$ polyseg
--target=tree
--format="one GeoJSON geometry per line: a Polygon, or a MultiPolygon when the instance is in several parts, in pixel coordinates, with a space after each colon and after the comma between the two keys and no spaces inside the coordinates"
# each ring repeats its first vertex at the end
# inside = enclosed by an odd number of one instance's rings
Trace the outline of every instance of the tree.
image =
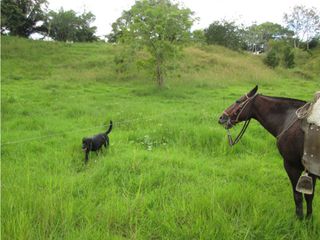
{"type": "Polygon", "coordinates": [[[291,39],[293,35],[293,32],[288,29],[281,26],[281,25],[269,22],[267,22],[257,25],[258,24],[253,24],[247,28],[246,27],[245,34],[245,39],[248,49],[254,52],[262,49],[265,50],[267,45],[270,40],[282,40],[286,41],[291,39]]]}
{"type": "Polygon", "coordinates": [[[46,17],[45,11],[47,4],[47,0],[1,0],[1,33],[8,31],[10,35],[14,35],[24,37],[29,37],[33,33],[42,33],[46,31],[46,29],[42,24],[46,17]]]}
{"type": "Polygon", "coordinates": [[[115,21],[112,25],[112,30],[110,34],[106,36],[108,40],[108,42],[113,43],[120,42],[122,38],[125,39],[124,35],[122,34],[125,32],[129,29],[131,23],[132,13],[131,11],[123,11],[122,16],[115,21]]]}
{"type": "Polygon", "coordinates": [[[206,42],[209,44],[216,44],[224,46],[228,48],[236,50],[244,48],[243,47],[243,40],[241,36],[241,31],[239,27],[233,22],[229,22],[225,20],[221,21],[216,21],[211,24],[210,24],[208,28],[204,30],[205,32],[206,42]]]}
{"type": "Polygon", "coordinates": [[[299,42],[297,41],[298,39],[302,40],[306,40],[307,44],[307,49],[309,49],[309,41],[318,34],[319,34],[320,30],[320,18],[319,13],[316,8],[306,8],[305,6],[301,5],[299,6],[295,6],[292,11],[292,12],[288,14],[286,13],[284,16],[284,20],[286,23],[288,28],[294,31],[295,35],[294,47],[299,47],[299,42]]]}
{"type": "Polygon", "coordinates": [[[160,87],[164,85],[164,76],[167,69],[166,65],[169,59],[172,59],[183,43],[190,39],[190,29],[193,23],[192,12],[187,8],[183,8],[169,0],[137,0],[129,11],[124,11],[121,16],[112,26],[112,33],[108,37],[109,41],[114,42],[120,42],[130,44],[134,44],[140,48],[145,48],[150,54],[152,58],[151,60],[157,82],[160,87]]]}
{"type": "Polygon", "coordinates": [[[98,38],[94,35],[97,27],[90,27],[91,23],[95,20],[95,16],[90,12],[85,12],[78,16],[73,10],[65,11],[61,8],[58,12],[52,11],[49,12],[47,22],[46,20],[46,25],[48,29],[48,35],[54,39],[54,40],[61,41],[85,42],[94,41],[98,38]]]}

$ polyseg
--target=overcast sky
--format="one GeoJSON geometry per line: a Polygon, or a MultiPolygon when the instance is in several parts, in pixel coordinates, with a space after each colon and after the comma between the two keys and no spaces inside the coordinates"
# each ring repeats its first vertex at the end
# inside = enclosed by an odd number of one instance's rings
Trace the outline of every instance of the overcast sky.
{"type": "MultiPolygon", "coordinates": [[[[213,21],[222,19],[235,20],[239,23],[250,24],[254,22],[260,23],[268,21],[276,23],[283,24],[283,14],[290,12],[293,6],[298,5],[304,5],[308,7],[315,7],[320,11],[320,0],[264,0],[266,1],[255,0],[179,0],[182,6],[190,8],[200,20],[194,24],[193,29],[202,29],[208,27],[213,21]]],[[[90,11],[96,16],[96,20],[93,25],[97,27],[97,35],[102,36],[111,32],[111,24],[119,17],[120,17],[123,10],[128,10],[134,4],[135,0],[52,0],[48,0],[49,4],[49,9],[57,11],[62,7],[66,10],[71,10],[81,13],[85,10],[90,11]]]]}

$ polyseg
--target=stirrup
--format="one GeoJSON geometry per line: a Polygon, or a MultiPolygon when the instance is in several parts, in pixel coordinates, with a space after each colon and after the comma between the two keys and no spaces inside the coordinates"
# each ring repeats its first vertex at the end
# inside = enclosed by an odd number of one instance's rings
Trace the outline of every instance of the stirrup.
{"type": "Polygon", "coordinates": [[[296,186],[296,191],[300,192],[304,194],[312,194],[313,192],[313,182],[312,177],[308,176],[308,173],[306,172],[304,172],[300,177],[296,186]]]}

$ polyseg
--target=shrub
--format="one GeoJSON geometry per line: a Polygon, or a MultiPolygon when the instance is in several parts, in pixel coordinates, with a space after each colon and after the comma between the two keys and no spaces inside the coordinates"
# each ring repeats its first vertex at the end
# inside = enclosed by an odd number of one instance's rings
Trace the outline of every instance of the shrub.
{"type": "Polygon", "coordinates": [[[277,55],[276,51],[273,49],[271,49],[267,54],[264,60],[264,63],[269,66],[273,68],[274,68],[279,65],[280,60],[278,56],[277,55]]]}
{"type": "Polygon", "coordinates": [[[284,65],[287,68],[293,68],[295,65],[294,59],[295,57],[293,50],[289,47],[288,47],[286,48],[285,48],[283,57],[284,65]]]}
{"type": "Polygon", "coordinates": [[[309,49],[313,49],[317,47],[319,45],[320,41],[320,36],[318,37],[316,37],[312,39],[309,43],[309,49]]]}

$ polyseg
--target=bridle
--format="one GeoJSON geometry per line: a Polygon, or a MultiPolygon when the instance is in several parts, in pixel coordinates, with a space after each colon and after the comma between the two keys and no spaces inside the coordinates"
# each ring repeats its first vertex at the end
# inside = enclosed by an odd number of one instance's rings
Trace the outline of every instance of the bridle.
{"type": "MultiPolygon", "coordinates": [[[[242,102],[234,109],[229,113],[226,111],[222,112],[229,118],[228,121],[232,126],[233,126],[238,123],[239,123],[239,118],[241,114],[245,109],[248,104],[259,94],[257,93],[254,94],[254,95],[250,97],[246,94],[246,99],[242,102]],[[234,123],[231,122],[231,118],[232,116],[236,116],[234,123]]],[[[244,134],[251,120],[251,118],[247,118],[240,132],[235,139],[236,140],[233,140],[229,129],[227,129],[228,139],[230,147],[231,146],[233,146],[238,143],[244,134]]]]}

